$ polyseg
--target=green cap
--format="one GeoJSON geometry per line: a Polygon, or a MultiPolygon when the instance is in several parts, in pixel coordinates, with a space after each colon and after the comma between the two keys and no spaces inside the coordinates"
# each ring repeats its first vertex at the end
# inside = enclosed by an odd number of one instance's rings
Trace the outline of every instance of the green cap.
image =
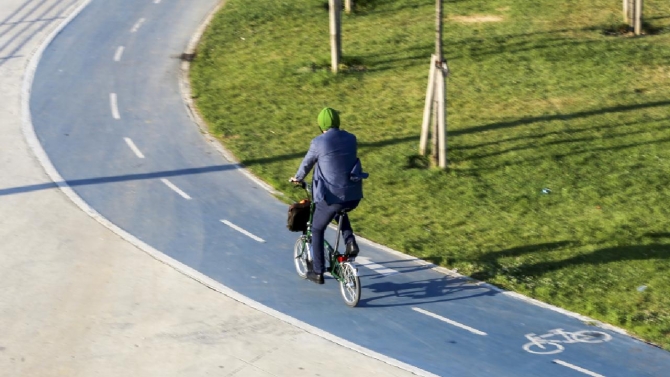
{"type": "Polygon", "coordinates": [[[339,128],[340,123],[339,119],[339,115],[337,111],[331,108],[326,107],[319,113],[318,118],[318,125],[322,131],[326,131],[331,128],[339,128]]]}

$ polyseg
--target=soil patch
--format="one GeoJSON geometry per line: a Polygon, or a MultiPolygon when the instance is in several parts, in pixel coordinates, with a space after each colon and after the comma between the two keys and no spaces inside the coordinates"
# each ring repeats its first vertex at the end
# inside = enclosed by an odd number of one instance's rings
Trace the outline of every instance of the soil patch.
{"type": "Polygon", "coordinates": [[[466,23],[472,23],[495,22],[499,22],[503,20],[502,16],[490,15],[473,15],[469,16],[454,16],[450,17],[450,19],[457,22],[466,23]]]}

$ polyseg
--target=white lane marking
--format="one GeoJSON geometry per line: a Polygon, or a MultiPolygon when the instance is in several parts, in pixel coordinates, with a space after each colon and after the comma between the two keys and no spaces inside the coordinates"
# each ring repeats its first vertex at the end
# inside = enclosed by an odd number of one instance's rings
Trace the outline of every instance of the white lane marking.
{"type": "Polygon", "coordinates": [[[131,139],[127,137],[124,138],[124,139],[129,147],[134,152],[137,157],[142,159],[145,158],[145,157],[139,149],[131,139]]]}
{"type": "Polygon", "coordinates": [[[558,364],[569,368],[583,373],[590,376],[595,377],[605,377],[602,375],[583,368],[577,366],[557,359],[556,358],[553,362],[558,364]]]}
{"type": "Polygon", "coordinates": [[[436,314],[417,307],[412,307],[413,310],[429,316],[450,324],[461,328],[471,332],[478,335],[482,335],[484,336],[488,334],[481,331],[465,325],[455,321],[449,319],[436,314]]]}
{"type": "Polygon", "coordinates": [[[357,257],[356,260],[357,264],[372,270],[379,274],[387,276],[399,273],[399,271],[391,269],[379,264],[373,263],[369,258],[363,257],[357,257]]]}
{"type": "Polygon", "coordinates": [[[258,237],[251,233],[230,222],[227,220],[220,220],[221,222],[238,231],[259,242],[263,243],[266,241],[259,237],[258,237]]]}
{"type": "Polygon", "coordinates": [[[154,4],[159,4],[161,1],[162,0],[154,0],[154,4]]]}
{"type": "Polygon", "coordinates": [[[146,21],[145,18],[140,18],[135,24],[130,31],[132,33],[133,33],[137,32],[144,22],[146,21]]]}
{"type": "Polygon", "coordinates": [[[192,199],[191,197],[171,182],[167,179],[161,179],[162,182],[171,189],[176,192],[185,199],[189,200],[192,199]]]}
{"type": "Polygon", "coordinates": [[[114,61],[118,62],[120,61],[124,51],[124,46],[119,46],[116,51],[114,57],[114,61]]]}
{"type": "Polygon", "coordinates": [[[110,103],[112,115],[114,119],[120,119],[120,114],[119,114],[117,97],[116,93],[110,93],[110,103]]]}

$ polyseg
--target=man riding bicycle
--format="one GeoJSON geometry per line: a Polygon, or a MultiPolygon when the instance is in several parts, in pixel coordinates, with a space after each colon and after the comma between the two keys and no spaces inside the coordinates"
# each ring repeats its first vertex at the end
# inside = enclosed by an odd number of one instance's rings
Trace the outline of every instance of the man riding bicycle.
{"type": "MultiPolygon", "coordinates": [[[[362,187],[362,179],[367,178],[367,174],[362,172],[360,161],[357,157],[357,141],[355,135],[339,129],[340,123],[338,112],[331,108],[324,108],[318,115],[318,125],[322,133],[311,141],[310,147],[297,172],[289,181],[294,182],[302,182],[308,173],[314,168],[312,187],[315,206],[312,224],[313,266],[308,265],[307,278],[318,284],[324,284],[323,274],[325,270],[324,245],[324,237],[327,226],[334,219],[339,222],[339,217],[337,213],[343,210],[348,211],[355,209],[363,198],[362,187]]],[[[359,251],[352,228],[347,216],[343,217],[341,226],[346,248],[345,255],[352,258],[358,255],[359,251]]]]}

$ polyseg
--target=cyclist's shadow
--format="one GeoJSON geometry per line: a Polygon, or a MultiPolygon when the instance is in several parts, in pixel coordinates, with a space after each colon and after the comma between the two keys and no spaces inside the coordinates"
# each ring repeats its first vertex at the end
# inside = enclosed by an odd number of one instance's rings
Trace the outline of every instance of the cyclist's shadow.
{"type": "Polygon", "coordinates": [[[400,283],[390,281],[363,285],[365,291],[357,307],[376,307],[407,306],[428,303],[452,301],[485,296],[493,296],[500,293],[488,287],[476,284],[479,282],[465,278],[444,276],[439,278],[400,283]]]}

